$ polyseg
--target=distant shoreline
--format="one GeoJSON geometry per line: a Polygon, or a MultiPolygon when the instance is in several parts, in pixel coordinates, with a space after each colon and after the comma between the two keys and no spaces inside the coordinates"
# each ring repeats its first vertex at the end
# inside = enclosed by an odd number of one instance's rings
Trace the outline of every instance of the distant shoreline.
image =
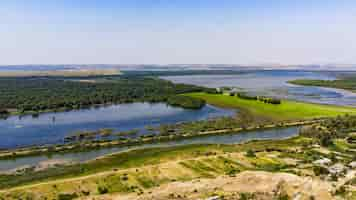
{"type": "Polygon", "coordinates": [[[0,77],[51,77],[55,76],[72,77],[82,77],[97,76],[120,75],[121,71],[117,69],[64,69],[62,70],[30,70],[32,71],[26,70],[1,70],[0,73],[0,77]]]}

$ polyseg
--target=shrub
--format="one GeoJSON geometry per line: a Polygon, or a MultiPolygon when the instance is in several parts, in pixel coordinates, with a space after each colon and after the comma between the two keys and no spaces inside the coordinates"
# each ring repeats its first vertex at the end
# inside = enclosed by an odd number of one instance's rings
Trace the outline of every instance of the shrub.
{"type": "Polygon", "coordinates": [[[344,195],[346,193],[346,189],[345,186],[342,186],[338,188],[335,192],[336,195],[344,195]]]}
{"type": "Polygon", "coordinates": [[[78,196],[76,193],[69,194],[66,194],[62,193],[63,194],[58,194],[58,200],[71,200],[79,197],[78,196]]]}
{"type": "Polygon", "coordinates": [[[255,195],[254,194],[246,193],[240,193],[239,196],[239,200],[244,200],[255,199],[255,195]]]}
{"type": "Polygon", "coordinates": [[[259,98],[256,96],[251,96],[244,93],[238,93],[237,96],[242,99],[251,100],[256,100],[259,98]]]}
{"type": "Polygon", "coordinates": [[[107,187],[103,186],[99,186],[98,189],[98,193],[100,194],[104,194],[108,193],[108,191],[107,187]]]}
{"type": "Polygon", "coordinates": [[[0,115],[7,115],[10,113],[5,109],[0,108],[0,115]]]}
{"type": "Polygon", "coordinates": [[[247,157],[256,157],[255,152],[250,149],[250,150],[247,151],[246,154],[247,157]]]}
{"type": "Polygon", "coordinates": [[[281,100],[280,99],[272,98],[273,99],[269,99],[268,103],[273,104],[281,104],[281,100]]]}
{"type": "Polygon", "coordinates": [[[87,191],[83,190],[84,191],[81,191],[84,196],[89,196],[90,192],[91,191],[87,191]]]}
{"type": "Polygon", "coordinates": [[[324,167],[320,166],[314,166],[313,169],[315,175],[318,176],[328,174],[328,169],[324,167]]]}

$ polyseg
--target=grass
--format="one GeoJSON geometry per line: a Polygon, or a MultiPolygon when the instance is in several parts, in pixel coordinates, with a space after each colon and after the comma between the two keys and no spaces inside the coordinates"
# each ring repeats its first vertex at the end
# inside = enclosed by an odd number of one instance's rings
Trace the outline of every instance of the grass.
{"type": "Polygon", "coordinates": [[[252,114],[256,116],[260,116],[276,120],[290,120],[309,119],[327,117],[334,117],[339,115],[352,114],[356,114],[356,108],[339,106],[327,105],[308,103],[286,100],[282,100],[282,103],[278,105],[268,104],[259,101],[242,99],[238,97],[234,96],[230,96],[218,94],[196,93],[183,94],[185,95],[203,99],[209,104],[223,107],[240,109],[249,111],[252,114]]]}

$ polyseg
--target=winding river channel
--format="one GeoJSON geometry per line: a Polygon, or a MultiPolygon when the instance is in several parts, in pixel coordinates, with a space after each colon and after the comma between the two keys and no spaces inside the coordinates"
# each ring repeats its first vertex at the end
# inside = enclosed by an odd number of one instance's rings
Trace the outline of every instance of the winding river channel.
{"type": "Polygon", "coordinates": [[[163,143],[144,144],[139,146],[121,147],[108,148],[95,150],[91,151],[71,153],[61,154],[54,154],[49,157],[44,155],[20,158],[8,160],[0,160],[0,171],[6,171],[18,168],[34,166],[38,166],[44,163],[57,162],[83,162],[91,160],[112,153],[116,153],[134,149],[144,148],[161,147],[165,147],[182,145],[193,144],[236,144],[254,140],[274,139],[275,140],[289,138],[297,135],[299,127],[290,127],[286,128],[272,129],[241,132],[234,134],[210,135],[206,136],[184,139],[176,141],[162,142],[163,143]]]}

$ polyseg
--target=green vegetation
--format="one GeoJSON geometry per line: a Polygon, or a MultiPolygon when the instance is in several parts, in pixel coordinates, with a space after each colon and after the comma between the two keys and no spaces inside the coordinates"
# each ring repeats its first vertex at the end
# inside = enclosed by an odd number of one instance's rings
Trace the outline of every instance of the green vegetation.
{"type": "MultiPolygon", "coordinates": [[[[85,108],[93,105],[113,103],[124,103],[144,101],[149,102],[165,102],[169,97],[182,93],[207,90],[206,88],[191,85],[179,84],[174,84],[168,81],[159,79],[139,77],[106,77],[108,78],[94,79],[90,82],[76,81],[64,78],[0,78],[0,108],[2,115],[6,109],[19,113],[51,111],[56,110],[65,110],[85,108]]],[[[172,97],[170,101],[174,102],[178,105],[184,105],[187,103],[179,103],[180,99],[176,100],[172,97]]]]}
{"type": "Polygon", "coordinates": [[[354,77],[344,77],[346,78],[335,80],[317,80],[301,79],[297,80],[289,81],[289,83],[298,85],[313,86],[327,87],[334,88],[344,89],[352,91],[356,91],[356,78],[354,77]]]}
{"type": "MultiPolygon", "coordinates": [[[[226,153],[243,152],[253,149],[256,153],[256,157],[253,158],[258,168],[266,168],[271,165],[280,164],[273,160],[262,157],[260,160],[257,152],[268,150],[269,151],[281,150],[298,145],[309,144],[309,140],[293,138],[281,141],[256,141],[240,145],[191,145],[171,147],[134,150],[111,155],[85,163],[70,165],[61,165],[38,171],[30,169],[22,173],[10,174],[4,174],[0,175],[0,188],[7,188],[32,183],[44,182],[44,181],[88,175],[109,170],[120,170],[134,168],[140,168],[145,166],[158,164],[179,159],[185,161],[180,164],[196,172],[200,176],[207,176],[232,173],[231,170],[236,172],[247,169],[240,164],[237,159],[216,156],[226,153]],[[203,160],[198,162],[193,159],[201,157],[203,160]],[[209,156],[213,156],[211,159],[209,156]]],[[[98,187],[94,189],[99,190],[98,187]]]]}
{"type": "MultiPolygon", "coordinates": [[[[312,138],[297,137],[288,139],[275,141],[271,140],[259,141],[253,141],[238,145],[190,145],[173,147],[142,149],[114,154],[82,164],[60,165],[42,170],[29,170],[22,173],[4,175],[0,175],[0,188],[6,188],[37,183],[42,184],[22,187],[0,194],[0,199],[16,199],[21,193],[21,197],[31,197],[38,193],[44,198],[51,199],[63,194],[63,197],[84,197],[90,194],[127,193],[135,192],[141,195],[144,190],[174,181],[186,181],[201,178],[213,178],[223,175],[233,176],[245,170],[256,170],[293,173],[299,175],[304,174],[308,176],[312,174],[322,177],[328,175],[329,171],[326,167],[316,165],[312,163],[321,158],[330,156],[328,154],[319,152],[313,147],[318,141],[312,138]],[[57,181],[58,179],[69,178],[77,177],[68,181],[57,181]],[[295,164],[289,163],[295,159],[295,164]]],[[[337,156],[332,162],[348,164],[353,158],[337,156]]],[[[354,184],[353,179],[345,184],[354,184]]],[[[332,151],[332,147],[327,148],[332,151]]],[[[352,155],[352,152],[346,154],[352,155]]]]}
{"type": "Polygon", "coordinates": [[[205,105],[205,101],[201,99],[193,98],[193,97],[178,95],[174,95],[176,96],[172,96],[167,99],[167,103],[172,106],[176,106],[188,109],[199,109],[203,107],[205,105]]]}
{"type": "Polygon", "coordinates": [[[250,149],[250,150],[247,151],[246,154],[247,157],[256,157],[255,152],[254,151],[250,149]]]}
{"type": "Polygon", "coordinates": [[[58,196],[58,200],[71,200],[76,198],[79,196],[75,193],[71,194],[59,194],[58,196]]]}
{"type": "Polygon", "coordinates": [[[176,141],[187,138],[200,137],[211,135],[230,134],[232,133],[237,134],[242,131],[249,131],[284,127],[299,126],[316,123],[316,121],[310,120],[296,122],[274,123],[265,124],[252,121],[246,120],[245,115],[239,115],[237,118],[229,117],[201,121],[181,123],[173,125],[162,125],[158,127],[147,127],[149,132],[141,136],[136,135],[140,130],[133,130],[115,133],[112,133],[110,138],[106,138],[100,135],[100,131],[81,131],[65,138],[66,144],[61,145],[47,146],[49,145],[10,150],[0,151],[0,159],[15,159],[21,157],[40,155],[45,155],[50,156],[54,154],[60,154],[72,152],[81,152],[90,151],[94,149],[108,148],[113,147],[134,146],[159,142],[172,141],[176,141]],[[102,140],[92,140],[100,138],[102,140]]]}
{"type": "Polygon", "coordinates": [[[327,105],[323,105],[308,103],[299,102],[287,100],[283,100],[282,104],[274,105],[276,104],[266,104],[262,102],[244,99],[237,97],[218,94],[198,93],[191,93],[189,94],[183,94],[192,97],[204,99],[208,103],[214,105],[225,107],[241,109],[247,111],[253,115],[256,116],[268,118],[274,120],[291,120],[306,119],[328,117],[334,117],[339,115],[352,114],[356,114],[356,108],[337,106],[327,105]]]}
{"type": "Polygon", "coordinates": [[[91,140],[99,138],[103,139],[114,134],[113,129],[105,128],[94,131],[78,131],[67,136],[64,139],[65,142],[69,142],[87,140],[91,140]]]}
{"type": "Polygon", "coordinates": [[[345,116],[328,119],[322,121],[318,124],[316,124],[309,126],[303,127],[300,132],[300,135],[306,137],[315,138],[319,143],[321,145],[326,147],[331,146],[339,151],[344,152],[351,148],[356,148],[356,146],[353,142],[354,132],[356,128],[356,116],[346,115],[345,116]]]}
{"type": "MultiPolygon", "coordinates": [[[[281,104],[281,100],[276,98],[272,98],[260,96],[252,96],[242,93],[237,93],[237,95],[240,99],[253,100],[259,101],[270,104],[281,104]]],[[[233,95],[229,94],[231,95],[229,96],[235,96],[233,95]]]]}

